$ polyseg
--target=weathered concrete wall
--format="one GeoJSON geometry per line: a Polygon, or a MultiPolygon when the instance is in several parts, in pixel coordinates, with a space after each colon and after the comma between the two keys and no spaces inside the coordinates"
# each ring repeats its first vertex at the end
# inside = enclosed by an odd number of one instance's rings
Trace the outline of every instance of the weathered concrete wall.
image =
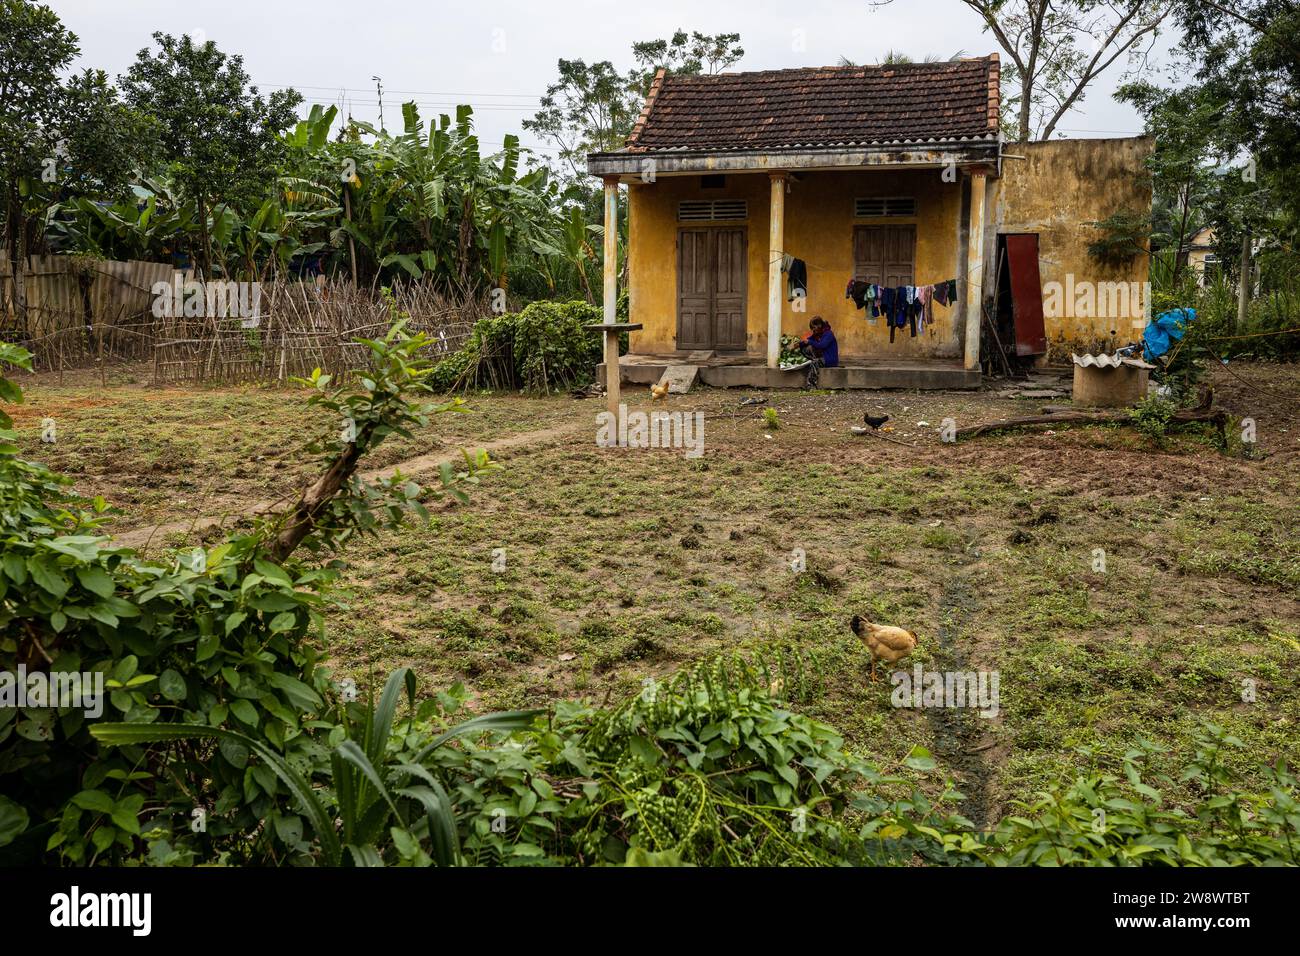
{"type": "Polygon", "coordinates": [[[1088,139],[1006,144],[1000,179],[990,181],[994,192],[992,215],[986,234],[985,298],[995,295],[997,233],[1038,233],[1040,278],[1045,288],[1045,329],[1050,349],[1059,352],[1109,339],[1120,344],[1139,338],[1150,266],[1146,255],[1139,255],[1126,265],[1108,268],[1088,255],[1088,244],[1100,236],[1089,224],[1121,211],[1150,211],[1152,199],[1151,184],[1144,164],[1155,143],[1149,136],[1123,139],[1088,139]],[[1059,283],[1060,295],[1054,302],[1052,283],[1059,283]],[[1074,290],[1073,302],[1067,300],[1067,291],[1074,290]],[[1125,283],[1118,291],[1113,283],[1125,283]]]}
{"type": "MultiPolygon", "coordinates": [[[[904,329],[891,346],[883,318],[870,323],[868,310],[858,310],[843,293],[853,273],[853,226],[916,224],[915,283],[930,284],[957,277],[961,182],[944,183],[939,169],[922,171],[806,172],[791,182],[785,205],[785,252],[807,262],[810,271],[806,311],[796,313],[791,302],[783,304],[782,331],[789,334],[803,333],[811,316],[821,314],[832,326],[839,342],[842,363],[856,358],[913,360],[940,357],[961,356],[959,308],[935,306],[933,323],[914,340],[904,329]],[[917,216],[859,219],[853,216],[855,197],[915,196],[917,216]]],[[[747,352],[757,359],[766,355],[769,176],[764,172],[749,174],[728,173],[725,188],[701,190],[698,177],[661,177],[655,182],[630,185],[629,295],[630,321],[645,325],[631,340],[633,352],[649,353],[674,351],[677,320],[677,203],[687,199],[747,199],[748,209],[747,352]]]]}
{"type": "MultiPolygon", "coordinates": [[[[986,199],[984,298],[996,295],[997,233],[1038,233],[1041,278],[1045,288],[1058,283],[1057,301],[1045,301],[1045,323],[1049,345],[1060,351],[1113,337],[1117,345],[1139,336],[1149,263],[1144,255],[1121,267],[1102,266],[1089,256],[1087,246],[1099,233],[1087,224],[1123,210],[1150,210],[1151,191],[1144,164],[1154,144],[1151,139],[1063,140],[1006,146],[1001,178],[990,178],[986,199]]],[[[953,359],[962,355],[964,324],[961,307],[935,307],[935,321],[915,340],[903,332],[891,346],[883,319],[873,323],[843,295],[853,271],[853,226],[859,224],[916,224],[915,283],[929,284],[961,276],[962,182],[944,183],[940,170],[879,170],[856,172],[803,172],[786,195],[784,251],[809,264],[807,311],[797,313],[789,301],[783,307],[782,331],[799,335],[813,314],[822,314],[836,331],[843,361],[953,359]],[[909,218],[854,219],[853,201],[862,196],[913,196],[917,215],[909,218]]],[[[661,176],[656,182],[630,185],[629,318],[645,328],[632,336],[632,350],[641,353],[671,352],[676,348],[678,202],[688,199],[747,199],[748,232],[747,352],[758,359],[766,355],[769,180],[767,173],[731,173],[724,188],[702,190],[698,176],[661,176]]]]}

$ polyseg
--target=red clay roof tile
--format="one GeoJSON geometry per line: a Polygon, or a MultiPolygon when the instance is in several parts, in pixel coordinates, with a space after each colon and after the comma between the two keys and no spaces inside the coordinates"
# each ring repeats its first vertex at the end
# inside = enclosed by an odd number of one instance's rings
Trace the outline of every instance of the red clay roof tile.
{"type": "Polygon", "coordinates": [[[997,135],[998,58],[996,54],[987,58],[905,65],[825,67],[691,76],[657,75],[652,93],[626,145],[634,151],[673,149],[706,150],[773,149],[990,137],[997,135]]]}

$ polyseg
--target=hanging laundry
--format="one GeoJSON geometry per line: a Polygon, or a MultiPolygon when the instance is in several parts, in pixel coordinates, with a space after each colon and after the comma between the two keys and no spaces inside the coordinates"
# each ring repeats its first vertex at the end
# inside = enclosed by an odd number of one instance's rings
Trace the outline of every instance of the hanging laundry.
{"type": "Polygon", "coordinates": [[[907,316],[909,303],[906,286],[895,287],[894,320],[895,327],[901,328],[905,326],[907,322],[907,316]]]}
{"type": "Polygon", "coordinates": [[[947,282],[943,282],[933,287],[933,298],[941,305],[948,306],[947,287],[947,282]]]}
{"type": "Polygon", "coordinates": [[[857,309],[864,309],[867,305],[871,288],[871,284],[858,280],[851,280],[846,289],[846,298],[852,299],[857,309]]]}
{"type": "Polygon", "coordinates": [[[884,317],[886,325],[890,331],[890,342],[894,341],[895,326],[893,313],[895,289],[887,287],[877,287],[878,296],[873,306],[873,311],[878,313],[884,317]]]}
{"type": "Polygon", "coordinates": [[[954,278],[947,281],[948,291],[948,298],[950,303],[954,305],[957,303],[957,282],[954,278]]]}
{"type": "Polygon", "coordinates": [[[803,260],[784,254],[782,261],[782,270],[787,276],[787,295],[788,301],[793,301],[797,297],[807,297],[807,266],[803,260]]]}

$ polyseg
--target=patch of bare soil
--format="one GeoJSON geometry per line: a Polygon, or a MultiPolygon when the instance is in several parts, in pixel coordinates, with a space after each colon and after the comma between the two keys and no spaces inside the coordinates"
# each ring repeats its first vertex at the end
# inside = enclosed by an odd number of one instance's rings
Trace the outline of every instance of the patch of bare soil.
{"type": "MultiPolygon", "coordinates": [[[[166,541],[176,534],[202,533],[268,514],[293,502],[288,497],[272,500],[228,500],[223,508],[220,501],[210,501],[215,506],[207,515],[136,528],[114,535],[114,542],[120,546],[141,549],[166,541]]],[[[371,481],[391,477],[398,472],[409,477],[418,477],[437,470],[445,463],[455,466],[464,462],[461,453],[444,452],[422,455],[380,468],[360,473],[363,480],[371,481]]],[[[563,425],[522,433],[484,443],[475,447],[492,454],[524,446],[540,446],[572,432],[576,426],[563,425]]]]}

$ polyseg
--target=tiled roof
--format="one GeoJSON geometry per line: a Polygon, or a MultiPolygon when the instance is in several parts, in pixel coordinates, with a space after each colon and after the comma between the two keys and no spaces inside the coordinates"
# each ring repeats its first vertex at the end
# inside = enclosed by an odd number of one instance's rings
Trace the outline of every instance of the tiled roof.
{"type": "Polygon", "coordinates": [[[901,65],[824,67],[690,76],[657,74],[643,111],[626,143],[631,151],[688,150],[767,150],[997,139],[999,59],[995,53],[987,58],[901,65]]]}

